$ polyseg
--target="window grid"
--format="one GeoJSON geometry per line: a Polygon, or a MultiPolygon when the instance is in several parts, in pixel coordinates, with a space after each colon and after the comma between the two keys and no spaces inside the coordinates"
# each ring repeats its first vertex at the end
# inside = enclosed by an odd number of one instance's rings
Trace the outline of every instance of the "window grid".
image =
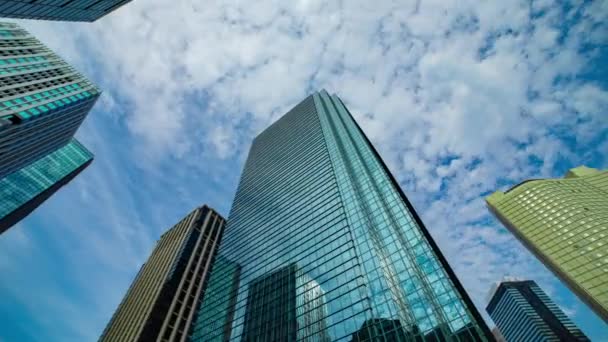
{"type": "Polygon", "coordinates": [[[263,341],[286,340],[311,341],[355,341],[406,340],[407,336],[430,340],[450,337],[457,341],[484,341],[481,322],[475,321],[423,235],[385,171],[337,98],[321,93],[309,97],[256,137],[250,151],[235,197],[228,224],[192,336],[192,341],[263,341]]]}

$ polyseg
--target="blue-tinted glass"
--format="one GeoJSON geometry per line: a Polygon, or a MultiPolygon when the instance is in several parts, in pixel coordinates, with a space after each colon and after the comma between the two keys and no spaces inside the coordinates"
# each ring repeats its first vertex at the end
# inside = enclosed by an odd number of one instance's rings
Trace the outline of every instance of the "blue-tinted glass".
{"type": "Polygon", "coordinates": [[[0,180],[0,220],[40,194],[89,161],[93,158],[92,154],[78,142],[73,139],[70,143],[23,168],[1,179],[0,180]]]}
{"type": "Polygon", "coordinates": [[[485,341],[487,329],[444,261],[421,224],[412,212],[382,163],[339,99],[322,92],[309,97],[259,135],[253,142],[239,185],[219,252],[192,336],[194,341],[382,341],[426,340],[485,341]]]}
{"type": "Polygon", "coordinates": [[[493,294],[487,308],[488,312],[504,337],[508,341],[575,341],[586,342],[590,341],[584,334],[545,293],[534,281],[524,281],[515,280],[499,283],[493,290],[493,294]]]}
{"type": "MultiPolygon", "coordinates": [[[[0,3],[0,16],[5,17],[33,19],[59,20],[66,21],[94,21],[99,18],[102,17],[130,1],[131,0],[103,0],[71,1],[51,0],[28,1],[27,4],[19,0],[2,0],[0,3]]],[[[0,31],[0,36],[12,36],[12,31],[0,31]]]]}

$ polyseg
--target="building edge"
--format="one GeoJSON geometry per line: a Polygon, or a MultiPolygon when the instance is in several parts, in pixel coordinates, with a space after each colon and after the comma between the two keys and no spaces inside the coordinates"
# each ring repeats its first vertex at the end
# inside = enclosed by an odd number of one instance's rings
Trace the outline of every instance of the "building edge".
{"type": "MultiPolygon", "coordinates": [[[[346,105],[338,95],[334,94],[332,96],[339,100],[346,112],[350,117],[370,148],[375,157],[379,162],[382,167],[387,174],[393,186],[396,188],[399,195],[412,215],[429,244],[436,254],[443,267],[459,292],[464,302],[468,305],[472,315],[477,321],[479,326],[486,338],[490,341],[496,341],[482,316],[464,288],[428,230],[419,216],[417,212],[403,191],[401,187],[390,171],[378,152],[375,147],[361,128],[346,105]]],[[[320,91],[328,93],[324,88],[320,91]]]]}
{"type": "MultiPolygon", "coordinates": [[[[98,338],[98,342],[109,341],[122,341],[125,335],[113,336],[115,330],[125,330],[129,335],[133,335],[129,341],[152,341],[151,336],[157,341],[166,340],[174,342],[181,342],[190,341],[190,334],[199,313],[200,299],[206,289],[210,272],[214,265],[214,261],[226,224],[226,219],[216,210],[206,204],[202,204],[193,208],[189,213],[159,235],[147,257],[138,270],[98,338]],[[201,226],[200,235],[191,241],[196,241],[191,251],[184,257],[185,246],[190,242],[192,231],[186,231],[173,256],[170,263],[174,269],[164,274],[170,278],[164,278],[164,282],[157,286],[159,290],[148,304],[147,312],[135,330],[124,327],[125,316],[131,318],[132,308],[127,308],[128,312],[119,313],[123,306],[133,306],[132,302],[142,298],[141,291],[134,292],[136,287],[141,287],[140,278],[151,273],[144,268],[153,260],[156,265],[159,258],[152,258],[156,250],[162,242],[163,238],[182,223],[185,219],[194,214],[187,227],[192,227],[200,222],[201,226]],[[175,304],[184,288],[188,293],[187,298],[192,291],[196,291],[193,303],[188,313],[184,313],[186,305],[185,297],[180,307],[176,310],[175,304]],[[184,330],[177,336],[176,331],[180,328],[175,321],[173,328],[166,324],[174,310],[179,311],[179,316],[186,318],[184,330]],[[185,262],[178,276],[175,291],[168,291],[165,287],[173,276],[175,269],[180,262],[185,262]],[[185,285],[185,280],[188,276],[192,280],[197,278],[198,271],[203,270],[198,289],[193,289],[194,281],[189,285],[185,285]],[[215,235],[211,234],[217,221],[218,226],[215,235]],[[209,259],[203,263],[205,259],[203,255],[209,252],[209,259]],[[159,308],[161,301],[167,305],[163,308],[159,308]],[[169,330],[170,337],[162,336],[169,330]],[[209,235],[205,237],[205,230],[209,230],[209,235]],[[201,249],[198,257],[195,249],[201,249]],[[160,321],[152,322],[154,318],[160,318],[160,321]],[[194,271],[190,277],[188,271],[194,271]]],[[[154,286],[149,279],[145,285],[154,286]]]]}
{"type": "Polygon", "coordinates": [[[64,186],[70,182],[93,162],[94,158],[93,156],[92,158],[80,166],[50,187],[34,197],[7,215],[0,219],[0,235],[19,222],[27,217],[48,199],[52,196],[64,186]]]}

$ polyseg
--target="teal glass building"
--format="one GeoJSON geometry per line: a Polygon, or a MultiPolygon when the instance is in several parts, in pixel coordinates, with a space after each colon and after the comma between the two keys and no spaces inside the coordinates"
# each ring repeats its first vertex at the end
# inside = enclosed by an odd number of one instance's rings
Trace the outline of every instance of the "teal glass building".
{"type": "Polygon", "coordinates": [[[0,179],[43,157],[70,142],[75,133],[100,95],[99,90],[88,80],[23,29],[13,23],[0,23],[0,179]]]}
{"type": "Polygon", "coordinates": [[[0,234],[25,217],[63,186],[71,180],[89,165],[93,159],[92,153],[76,140],[72,139],[68,144],[40,159],[0,180],[0,234]]]}
{"type": "Polygon", "coordinates": [[[490,332],[422,222],[375,150],[340,99],[322,91],[310,96],[256,137],[250,150],[231,210],[223,240],[198,317],[191,334],[191,341],[444,341],[492,341],[490,332]]]}
{"type": "Polygon", "coordinates": [[[0,17],[5,17],[27,19],[58,20],[59,21],[79,21],[92,22],[110,13],[125,4],[132,0],[0,0],[0,17]]]}
{"type": "Polygon", "coordinates": [[[507,342],[540,342],[577,341],[586,342],[590,341],[587,337],[563,312],[533,280],[523,280],[508,279],[496,284],[491,291],[489,304],[486,309],[507,342]]]}

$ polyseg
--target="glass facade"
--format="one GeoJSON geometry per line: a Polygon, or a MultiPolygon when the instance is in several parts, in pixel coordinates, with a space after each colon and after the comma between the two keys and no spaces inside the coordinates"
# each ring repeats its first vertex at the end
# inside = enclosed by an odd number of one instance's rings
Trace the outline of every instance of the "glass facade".
{"type": "Polygon", "coordinates": [[[18,170],[36,160],[65,145],[70,141],[99,96],[99,92],[95,86],[32,36],[15,24],[9,23],[0,23],[0,179],[18,170]]]}
{"type": "Polygon", "coordinates": [[[0,233],[4,231],[27,215],[47,198],[74,177],[93,161],[93,156],[89,151],[73,138],[70,143],[40,159],[0,180],[0,233]]]}
{"type": "Polygon", "coordinates": [[[495,285],[490,301],[487,307],[487,311],[495,322],[505,340],[511,342],[591,341],[583,333],[542,290],[535,282],[529,281],[504,281],[495,285]]]}
{"type": "Polygon", "coordinates": [[[569,171],[564,179],[543,179],[526,181],[505,192],[496,192],[487,198],[488,207],[518,239],[602,318],[608,322],[608,171],[601,171],[582,166],[569,171]]]}
{"type": "Polygon", "coordinates": [[[256,137],[249,153],[230,214],[224,238],[192,336],[193,341],[376,341],[414,338],[419,341],[438,341],[451,338],[455,341],[485,341],[491,339],[489,331],[413,209],[382,161],[339,98],[323,91],[310,96],[256,137]]]}
{"type": "Polygon", "coordinates": [[[132,0],[2,0],[0,3],[0,16],[4,17],[28,19],[56,20],[63,21],[81,21],[92,22],[110,13],[125,4],[132,0]]]}

